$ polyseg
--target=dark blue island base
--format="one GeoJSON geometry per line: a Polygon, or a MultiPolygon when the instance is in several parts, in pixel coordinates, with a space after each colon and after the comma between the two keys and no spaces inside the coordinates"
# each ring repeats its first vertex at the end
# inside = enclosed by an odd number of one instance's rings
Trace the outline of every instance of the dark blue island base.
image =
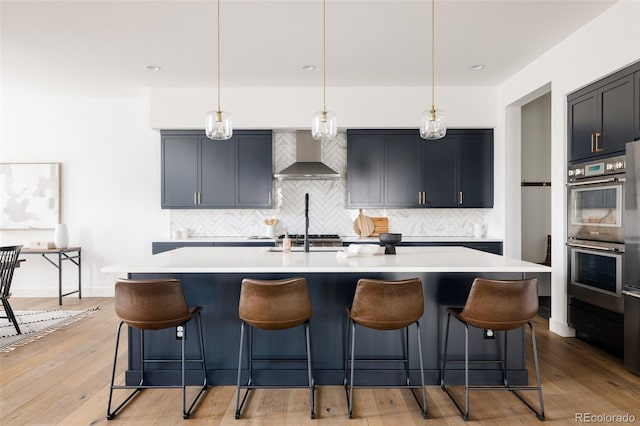
{"type": "MultiPolygon", "coordinates": [[[[440,384],[440,371],[446,323],[446,307],[464,305],[472,282],[475,277],[499,279],[523,279],[523,273],[323,273],[289,274],[199,273],[167,274],[130,273],[129,278],[136,279],[174,277],[181,280],[188,304],[203,306],[202,316],[209,383],[215,385],[236,385],[240,326],[238,303],[242,278],[275,279],[303,275],[307,280],[313,308],[311,327],[313,367],[317,385],[343,385],[347,322],[346,306],[350,305],[358,278],[398,279],[420,277],[423,283],[425,310],[421,322],[425,376],[426,383],[430,385],[440,384]]],[[[302,326],[283,331],[256,330],[254,337],[254,358],[304,358],[305,348],[304,332],[302,326]]],[[[356,357],[384,358],[402,356],[403,334],[399,331],[377,331],[358,326],[357,333],[356,357]]],[[[273,362],[254,362],[254,384],[306,384],[306,363],[297,361],[273,362]]],[[[384,363],[366,362],[356,366],[356,384],[384,384],[404,382],[404,366],[400,363],[384,363]]],[[[525,363],[524,333],[521,329],[508,333],[508,378],[512,385],[526,385],[528,376],[525,363]]],[[[180,344],[172,330],[145,332],[145,349],[147,357],[180,357],[180,344]]],[[[494,339],[485,339],[483,331],[470,328],[470,352],[472,359],[499,359],[502,353],[503,333],[497,333],[494,339]]],[[[150,384],[178,384],[180,380],[179,364],[171,365],[146,366],[145,375],[150,384]]],[[[471,365],[470,379],[472,383],[502,384],[501,366],[495,363],[471,365]]],[[[126,374],[127,385],[138,383],[140,371],[138,330],[130,329],[129,334],[128,368],[126,374]]],[[[464,349],[464,327],[453,319],[448,353],[463,359],[464,349]]],[[[413,383],[419,383],[419,365],[415,326],[411,326],[409,334],[410,366],[413,383]]],[[[448,364],[447,384],[464,384],[464,364],[448,364]]],[[[187,354],[196,357],[197,347],[194,330],[195,324],[187,326],[187,354]]],[[[187,380],[194,384],[200,383],[196,370],[187,380]]]]}

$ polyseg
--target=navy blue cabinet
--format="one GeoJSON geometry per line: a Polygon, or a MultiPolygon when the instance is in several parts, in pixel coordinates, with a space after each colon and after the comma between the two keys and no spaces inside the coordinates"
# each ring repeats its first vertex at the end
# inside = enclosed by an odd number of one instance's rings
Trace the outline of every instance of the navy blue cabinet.
{"type": "Polygon", "coordinates": [[[493,207],[493,131],[489,129],[451,129],[444,139],[432,141],[427,141],[420,138],[417,130],[347,130],[347,207],[433,208],[478,207],[493,207]]]}
{"type": "Polygon", "coordinates": [[[385,137],[381,134],[373,134],[369,132],[357,133],[347,130],[347,207],[384,207],[383,193],[384,175],[384,163],[385,137]]]}
{"type": "Polygon", "coordinates": [[[272,208],[272,131],[235,131],[232,139],[227,141],[216,141],[208,139],[203,131],[197,130],[180,131],[176,130],[161,131],[162,155],[162,208],[272,208]]]}
{"type": "Polygon", "coordinates": [[[575,92],[568,96],[568,122],[569,156],[570,162],[580,162],[592,159],[624,154],[626,143],[637,138],[640,130],[640,107],[638,103],[638,79],[634,74],[640,67],[640,63],[627,68],[575,92]]]}

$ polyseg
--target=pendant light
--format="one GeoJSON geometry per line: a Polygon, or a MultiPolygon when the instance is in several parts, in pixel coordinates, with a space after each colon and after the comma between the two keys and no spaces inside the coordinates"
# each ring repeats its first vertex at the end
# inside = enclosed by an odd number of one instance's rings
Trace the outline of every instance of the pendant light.
{"type": "Polygon", "coordinates": [[[432,102],[431,109],[422,113],[420,124],[420,135],[423,139],[432,140],[443,138],[446,134],[446,120],[443,110],[436,110],[434,105],[435,103],[435,24],[435,0],[432,0],[432,15],[431,13],[432,23],[431,27],[432,31],[431,37],[432,69],[432,102]]]}
{"type": "Polygon", "coordinates": [[[311,127],[312,137],[317,140],[330,140],[336,137],[337,133],[337,119],[335,113],[326,110],[326,34],[326,0],[323,0],[322,25],[323,27],[322,32],[323,42],[322,46],[323,64],[323,107],[322,111],[315,112],[312,116],[312,123],[311,127]]]}
{"type": "Polygon", "coordinates": [[[217,3],[217,110],[208,112],[206,116],[206,136],[211,139],[216,140],[227,140],[231,138],[233,134],[231,115],[227,112],[221,110],[220,103],[220,0],[218,0],[217,3]]]}

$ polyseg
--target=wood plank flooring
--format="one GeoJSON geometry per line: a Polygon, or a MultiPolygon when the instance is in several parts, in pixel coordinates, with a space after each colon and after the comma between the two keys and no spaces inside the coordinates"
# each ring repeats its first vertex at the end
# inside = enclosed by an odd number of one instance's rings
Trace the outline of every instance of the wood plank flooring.
{"type": "MultiPolygon", "coordinates": [[[[8,353],[0,353],[0,425],[83,425],[106,424],[105,414],[117,321],[112,298],[87,298],[80,300],[71,296],[64,299],[63,309],[83,309],[97,306],[101,309],[89,317],[8,353]]],[[[354,420],[348,420],[346,403],[342,386],[319,387],[317,395],[317,420],[309,420],[307,392],[303,390],[259,390],[254,392],[248,401],[241,420],[234,420],[235,388],[228,386],[210,388],[190,420],[184,421],[181,415],[180,390],[144,390],[111,424],[138,425],[173,425],[187,422],[191,425],[368,425],[464,425],[451,402],[438,386],[428,386],[429,420],[423,420],[409,390],[355,390],[354,420]]],[[[620,360],[573,338],[562,338],[547,331],[547,321],[539,317],[535,324],[538,342],[547,421],[542,423],[512,395],[506,392],[472,392],[470,425],[557,424],[576,425],[576,412],[612,416],[630,414],[640,425],[640,377],[626,371],[620,360]]],[[[57,298],[11,298],[13,309],[58,309],[57,298]]],[[[537,404],[536,392],[526,392],[527,399],[537,404]]],[[[463,388],[455,387],[456,394],[461,395],[463,388]]]]}

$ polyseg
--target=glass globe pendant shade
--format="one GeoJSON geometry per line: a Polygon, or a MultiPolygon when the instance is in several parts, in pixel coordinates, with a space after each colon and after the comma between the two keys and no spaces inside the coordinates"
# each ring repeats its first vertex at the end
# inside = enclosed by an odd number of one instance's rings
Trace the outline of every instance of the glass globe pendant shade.
{"type": "Polygon", "coordinates": [[[211,139],[216,140],[227,140],[231,138],[233,134],[231,116],[228,112],[222,111],[209,111],[206,116],[206,136],[211,139]]]}
{"type": "Polygon", "coordinates": [[[335,113],[328,111],[317,111],[312,116],[312,123],[311,127],[312,137],[317,140],[329,140],[334,139],[337,135],[338,126],[337,125],[337,119],[335,113]]]}
{"type": "Polygon", "coordinates": [[[431,109],[433,110],[426,111],[422,113],[420,124],[420,135],[423,139],[432,140],[443,138],[446,134],[447,127],[446,126],[446,120],[443,110],[439,110],[431,109]]]}

